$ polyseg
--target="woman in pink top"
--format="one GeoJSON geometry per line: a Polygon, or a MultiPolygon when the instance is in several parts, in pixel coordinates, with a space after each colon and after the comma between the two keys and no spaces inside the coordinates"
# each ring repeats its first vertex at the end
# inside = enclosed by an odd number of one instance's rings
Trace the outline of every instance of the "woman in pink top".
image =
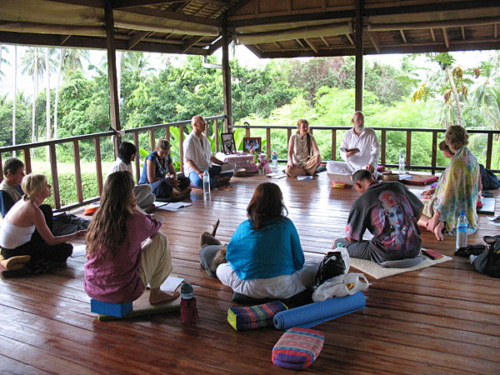
{"type": "Polygon", "coordinates": [[[84,287],[88,295],[92,298],[100,301],[112,303],[124,303],[134,301],[142,295],[149,283],[151,290],[149,300],[151,304],[155,304],[177,298],[179,293],[168,293],[161,291],[160,287],[172,270],[172,265],[168,239],[164,234],[160,233],[161,223],[149,215],[145,215],[137,210],[135,197],[133,193],[134,183],[130,173],[123,171],[113,173],[107,177],[100,203],[100,207],[94,216],[88,229],[87,241],[87,261],[84,268],[85,273],[84,287]]]}

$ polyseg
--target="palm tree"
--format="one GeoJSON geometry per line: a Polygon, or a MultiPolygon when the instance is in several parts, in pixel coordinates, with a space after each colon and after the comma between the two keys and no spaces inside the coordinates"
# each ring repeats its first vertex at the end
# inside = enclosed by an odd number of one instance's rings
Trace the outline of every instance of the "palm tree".
{"type": "MultiPolygon", "coordinates": [[[[491,129],[500,129],[500,90],[496,81],[497,75],[497,67],[495,61],[490,60],[482,63],[477,74],[480,73],[483,78],[482,84],[477,87],[473,94],[474,100],[480,112],[483,116],[485,122],[491,129]]],[[[494,58],[498,60],[498,56],[494,58]]]]}
{"type": "Polygon", "coordinates": [[[8,51],[6,47],[0,44],[0,77],[2,77],[6,75],[3,73],[1,67],[3,62],[4,63],[9,65],[11,64],[7,61],[9,60],[4,59],[2,55],[3,53],[3,51],[8,51]]]}
{"type": "Polygon", "coordinates": [[[35,116],[36,110],[36,99],[38,92],[39,74],[44,71],[43,63],[40,58],[39,51],[38,47],[29,47],[23,55],[21,64],[23,67],[22,73],[25,74],[26,73],[33,78],[33,91],[32,114],[32,142],[36,142],[35,116]]]}
{"type": "MultiPolygon", "coordinates": [[[[14,55],[14,88],[13,105],[12,126],[12,145],[16,144],[15,134],[16,124],[16,112],[17,90],[17,45],[15,46],[14,55]]],[[[13,155],[15,158],[15,152],[14,150],[13,155]]]]}
{"type": "Polygon", "coordinates": [[[132,52],[128,51],[123,53],[123,57],[121,66],[123,71],[127,71],[136,72],[140,76],[147,73],[155,71],[155,69],[149,66],[149,63],[145,56],[142,52],[132,52]]]}

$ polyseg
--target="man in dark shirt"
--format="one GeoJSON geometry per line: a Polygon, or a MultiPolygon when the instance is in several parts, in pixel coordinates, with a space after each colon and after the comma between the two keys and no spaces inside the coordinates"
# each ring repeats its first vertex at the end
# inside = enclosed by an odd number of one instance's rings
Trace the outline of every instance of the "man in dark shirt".
{"type": "Polygon", "coordinates": [[[20,185],[25,175],[24,170],[25,167],[23,162],[16,158],[8,158],[4,164],[3,173],[4,171],[4,179],[0,184],[0,209],[2,217],[3,218],[15,203],[21,198],[24,193],[21,188],[20,185]]]}
{"type": "Polygon", "coordinates": [[[340,243],[347,249],[351,257],[370,260],[379,263],[416,257],[419,253],[421,246],[420,232],[417,223],[423,207],[422,202],[402,184],[398,182],[377,182],[368,170],[359,170],[354,173],[352,179],[356,190],[362,194],[353,204],[350,211],[346,231],[346,238],[339,239],[334,242],[333,249],[340,243]],[[367,228],[374,236],[371,240],[362,240],[367,228]]]}

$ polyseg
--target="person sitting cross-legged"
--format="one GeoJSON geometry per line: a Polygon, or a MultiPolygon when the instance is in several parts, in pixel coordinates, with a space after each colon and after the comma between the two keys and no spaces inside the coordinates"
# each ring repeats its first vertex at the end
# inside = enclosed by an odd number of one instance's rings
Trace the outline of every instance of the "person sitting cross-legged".
{"type": "Polygon", "coordinates": [[[305,259],[297,231],[292,221],[286,217],[287,212],[279,186],[273,183],[264,183],[258,185],[247,208],[248,219],[239,225],[227,246],[226,258],[228,262],[217,266],[216,275],[223,284],[230,287],[233,291],[255,299],[263,299],[268,298],[287,299],[314,286],[317,271],[322,258],[305,259]]]}
{"type": "Polygon", "coordinates": [[[309,133],[309,122],[305,119],[299,119],[297,124],[298,132],[290,137],[288,148],[288,163],[285,169],[286,174],[290,177],[309,175],[313,176],[321,163],[321,156],[316,142],[312,134],[309,133]]]}
{"type": "Polygon", "coordinates": [[[184,171],[186,176],[188,176],[193,186],[199,188],[203,188],[203,174],[205,169],[209,172],[210,178],[210,184],[212,188],[219,186],[228,185],[232,172],[225,173],[223,177],[220,173],[228,169],[234,169],[234,165],[225,163],[213,156],[210,143],[208,139],[203,133],[206,127],[206,121],[200,116],[194,116],[191,121],[193,130],[185,140],[183,144],[184,152],[184,171]]]}
{"type": "Polygon", "coordinates": [[[182,175],[177,175],[170,154],[170,142],[166,139],[158,139],[156,150],[150,153],[146,158],[139,183],[139,185],[150,184],[153,193],[157,200],[163,200],[176,201],[185,199],[189,197],[191,190],[189,187],[190,181],[182,175]]]}
{"type": "Polygon", "coordinates": [[[159,288],[173,269],[168,237],[160,232],[162,224],[150,215],[145,215],[137,210],[133,191],[134,183],[131,174],[125,171],[110,174],[106,181],[100,203],[100,207],[94,215],[88,230],[87,241],[87,260],[84,266],[84,289],[91,298],[99,301],[111,303],[124,303],[131,302],[139,298],[144,292],[149,283],[151,288],[149,302],[155,304],[174,299],[180,296],[178,292],[170,293],[164,292],[159,288]]]}
{"type": "MultiPolygon", "coordinates": [[[[421,248],[421,240],[419,228],[417,222],[421,214],[423,205],[419,198],[409,191],[407,187],[399,182],[377,182],[369,171],[363,169],[355,172],[352,178],[355,189],[361,194],[352,205],[349,215],[346,230],[346,238],[337,239],[332,246],[334,250],[339,243],[346,247],[350,257],[365,259],[380,263],[391,261],[397,261],[405,259],[414,259],[416,264],[420,263],[421,258],[416,258],[421,248]],[[373,235],[372,240],[362,240],[367,228],[373,235]]],[[[407,266],[415,265],[408,261],[407,266]]]]}
{"type": "MultiPolygon", "coordinates": [[[[120,171],[127,171],[133,176],[132,163],[136,159],[137,153],[137,149],[134,144],[125,141],[120,144],[118,153],[118,157],[108,171],[107,175],[120,171]]],[[[150,208],[156,198],[152,191],[151,185],[147,184],[143,184],[134,186],[134,192],[138,207],[145,209],[150,208]]]]}

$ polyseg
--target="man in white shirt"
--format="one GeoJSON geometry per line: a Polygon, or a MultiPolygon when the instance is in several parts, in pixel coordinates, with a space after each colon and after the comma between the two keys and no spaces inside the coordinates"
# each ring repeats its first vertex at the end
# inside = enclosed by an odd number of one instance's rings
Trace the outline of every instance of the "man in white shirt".
{"type": "Polygon", "coordinates": [[[336,161],[329,161],[327,164],[327,171],[331,173],[352,175],[356,170],[365,169],[371,172],[376,178],[378,161],[380,153],[380,148],[377,136],[373,129],[364,127],[364,114],[360,111],[355,111],[352,121],[355,126],[345,133],[342,142],[340,150],[340,154],[344,162],[336,161]]]}
{"type": "Polygon", "coordinates": [[[203,173],[206,168],[210,173],[211,187],[224,185],[229,182],[232,173],[224,174],[224,177],[220,176],[221,172],[227,169],[231,169],[232,166],[227,164],[213,156],[210,143],[208,139],[203,133],[206,127],[206,122],[202,116],[194,116],[191,121],[193,130],[185,140],[183,144],[184,152],[184,174],[189,177],[190,181],[196,188],[202,188],[203,184],[203,173]]]}

